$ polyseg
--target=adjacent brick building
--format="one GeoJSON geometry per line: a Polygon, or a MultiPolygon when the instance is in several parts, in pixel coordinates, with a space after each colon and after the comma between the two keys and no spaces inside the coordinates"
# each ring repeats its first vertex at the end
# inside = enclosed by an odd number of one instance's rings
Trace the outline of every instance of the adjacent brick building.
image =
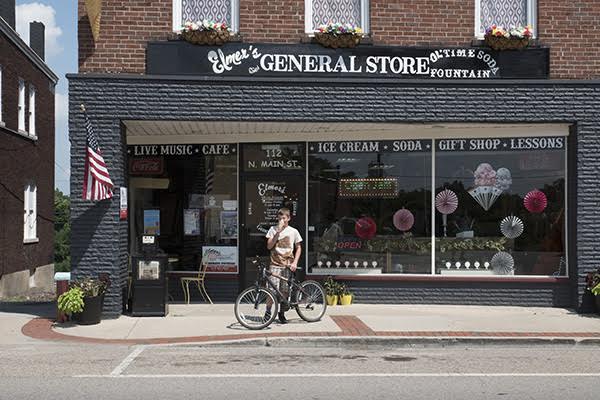
{"type": "Polygon", "coordinates": [[[104,305],[107,315],[120,314],[131,254],[138,252],[141,234],[157,234],[160,249],[170,255],[169,289],[174,302],[183,299],[178,277],[193,274],[206,252],[219,251],[222,259],[211,266],[206,286],[213,300],[231,301],[256,273],[249,261],[256,253],[265,256],[264,235],[279,205],[292,207],[292,221],[304,237],[303,273],[317,280],[332,274],[351,288],[358,302],[489,304],[577,307],[584,291],[584,275],[596,267],[598,227],[596,210],[600,121],[598,117],[600,54],[594,45],[599,34],[589,27],[600,15],[600,6],[591,0],[574,3],[535,1],[390,1],[372,0],[254,1],[236,0],[205,3],[201,0],[111,1],[103,4],[100,37],[94,42],[83,0],[79,2],[79,73],[70,75],[70,135],[72,146],[72,256],[75,276],[109,272],[115,282],[104,305]],[[79,104],[85,104],[115,185],[129,193],[127,220],[120,211],[120,190],[113,199],[96,203],[80,200],[84,168],[85,130],[79,104]],[[186,21],[206,19],[227,23],[234,33],[231,42],[222,46],[194,46],[180,39],[175,30],[186,21]],[[482,32],[494,22],[505,25],[532,24],[536,36],[525,50],[494,51],[485,45],[482,32]],[[365,39],[354,49],[325,49],[312,38],[316,26],[327,21],[358,24],[365,29],[365,39]]]}
{"type": "Polygon", "coordinates": [[[0,224],[0,244],[3,252],[0,261],[0,298],[27,294],[31,288],[53,290],[54,208],[54,131],[55,127],[54,90],[58,78],[44,62],[44,26],[40,23],[31,23],[30,46],[15,32],[14,1],[3,1],[0,18],[0,224]]]}

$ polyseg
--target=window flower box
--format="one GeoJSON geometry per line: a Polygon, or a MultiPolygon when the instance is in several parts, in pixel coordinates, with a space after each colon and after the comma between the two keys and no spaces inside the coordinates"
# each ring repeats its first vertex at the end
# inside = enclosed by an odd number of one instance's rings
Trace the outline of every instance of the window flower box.
{"type": "Polygon", "coordinates": [[[498,51],[507,50],[520,50],[528,46],[533,35],[533,32],[530,26],[514,28],[507,30],[500,26],[493,25],[486,30],[484,38],[486,44],[494,50],[498,51]]]}
{"type": "Polygon", "coordinates": [[[207,20],[195,22],[186,22],[179,32],[181,38],[193,44],[200,45],[221,45],[229,41],[230,37],[230,31],[226,24],[207,20]]]}
{"type": "Polygon", "coordinates": [[[315,32],[315,40],[324,47],[335,48],[353,48],[359,44],[363,36],[363,32],[361,28],[350,24],[330,23],[328,24],[319,26],[318,31],[315,32]]]}

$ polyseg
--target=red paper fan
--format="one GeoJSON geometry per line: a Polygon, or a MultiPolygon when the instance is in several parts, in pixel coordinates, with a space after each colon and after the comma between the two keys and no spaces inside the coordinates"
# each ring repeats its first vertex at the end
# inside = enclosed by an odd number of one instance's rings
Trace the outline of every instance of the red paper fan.
{"type": "Polygon", "coordinates": [[[456,194],[452,191],[447,188],[436,195],[435,201],[437,210],[442,214],[447,215],[452,213],[457,210],[458,204],[458,198],[456,194]]]}
{"type": "Polygon", "coordinates": [[[413,227],[414,223],[414,216],[409,210],[405,209],[400,209],[394,214],[393,219],[393,223],[395,227],[399,230],[404,232],[409,230],[413,227]]]}
{"type": "Polygon", "coordinates": [[[377,227],[375,222],[372,218],[368,217],[362,217],[356,221],[355,226],[355,232],[358,237],[362,239],[366,239],[367,240],[372,238],[375,236],[377,227]]]}
{"type": "Polygon", "coordinates": [[[546,195],[542,192],[536,189],[537,190],[530,191],[525,197],[523,202],[525,207],[529,212],[534,213],[539,213],[543,212],[547,205],[547,199],[546,195]]]}

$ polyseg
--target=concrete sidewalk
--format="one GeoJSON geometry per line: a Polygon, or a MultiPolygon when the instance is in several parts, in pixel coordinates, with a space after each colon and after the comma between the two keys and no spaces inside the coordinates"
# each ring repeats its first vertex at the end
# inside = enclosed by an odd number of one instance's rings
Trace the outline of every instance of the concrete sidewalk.
{"type": "Polygon", "coordinates": [[[382,338],[402,337],[407,338],[536,338],[550,339],[557,338],[578,340],[587,339],[600,340],[600,315],[580,315],[571,310],[555,308],[469,306],[437,305],[371,305],[359,304],[329,307],[322,321],[314,323],[305,323],[292,311],[287,314],[290,322],[284,325],[276,323],[261,331],[250,331],[238,324],[234,316],[232,304],[219,304],[213,305],[196,304],[192,305],[171,305],[168,317],[138,317],[122,316],[117,319],[103,320],[99,325],[83,326],[72,324],[54,324],[48,319],[36,318],[22,328],[27,336],[42,339],[88,341],[96,343],[171,343],[225,341],[275,337],[314,337],[337,338],[343,337],[382,338]]]}

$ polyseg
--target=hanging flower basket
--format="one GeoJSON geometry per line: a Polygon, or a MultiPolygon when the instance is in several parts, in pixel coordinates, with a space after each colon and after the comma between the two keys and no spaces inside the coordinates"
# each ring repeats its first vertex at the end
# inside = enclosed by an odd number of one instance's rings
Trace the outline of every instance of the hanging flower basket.
{"type": "Polygon", "coordinates": [[[338,23],[331,23],[319,26],[318,30],[315,34],[315,40],[324,47],[335,48],[352,48],[357,46],[360,42],[363,36],[362,29],[358,27],[348,24],[343,25],[338,23]]]}
{"type": "Polygon", "coordinates": [[[510,50],[520,50],[526,48],[530,43],[533,33],[530,27],[522,27],[505,30],[500,26],[493,25],[486,30],[484,38],[486,44],[495,51],[510,50]]]}
{"type": "Polygon", "coordinates": [[[184,25],[180,31],[180,35],[182,39],[196,45],[222,45],[230,40],[230,32],[228,27],[222,23],[216,23],[213,21],[204,20],[196,23],[188,22],[184,25]]]}

